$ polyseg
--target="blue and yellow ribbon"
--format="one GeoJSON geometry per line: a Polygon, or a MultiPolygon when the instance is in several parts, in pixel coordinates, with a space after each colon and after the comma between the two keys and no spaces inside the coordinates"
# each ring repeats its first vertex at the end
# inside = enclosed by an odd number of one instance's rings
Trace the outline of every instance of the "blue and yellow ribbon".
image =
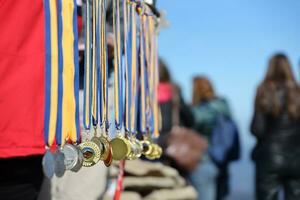
{"type": "Polygon", "coordinates": [[[46,26],[46,87],[45,130],[45,140],[47,145],[50,146],[53,144],[55,136],[57,145],[63,146],[68,138],[75,143],[80,141],[79,116],[79,80],[78,57],[78,42],[76,0],[59,0],[55,1],[51,0],[45,0],[46,26]]]}
{"type": "Polygon", "coordinates": [[[140,125],[140,129],[141,133],[145,134],[148,132],[147,123],[147,103],[148,83],[146,65],[145,45],[145,34],[144,27],[146,16],[142,13],[140,13],[139,19],[140,23],[139,30],[139,50],[140,78],[140,125]]]}
{"type": "Polygon", "coordinates": [[[48,146],[52,146],[54,142],[55,138],[57,118],[58,92],[58,44],[57,13],[57,8],[56,1],[46,0],[44,2],[45,9],[46,41],[46,74],[45,79],[46,77],[46,82],[45,87],[46,85],[45,106],[45,116],[44,120],[45,132],[45,144],[48,146]]]}
{"type": "Polygon", "coordinates": [[[92,99],[92,73],[93,75],[92,68],[92,52],[91,54],[92,48],[91,44],[92,40],[92,35],[91,37],[92,32],[92,28],[90,18],[91,20],[90,5],[90,0],[86,1],[86,5],[85,10],[86,8],[85,29],[85,52],[84,57],[85,61],[84,80],[84,90],[83,111],[83,126],[85,130],[90,130],[91,124],[91,119],[92,99]]]}
{"type": "Polygon", "coordinates": [[[100,56],[101,66],[101,80],[99,89],[100,91],[100,124],[101,126],[105,125],[106,130],[107,129],[109,128],[108,117],[108,65],[107,45],[106,38],[106,2],[105,0],[101,0],[99,5],[101,10],[100,25],[100,52],[101,58],[100,56]]]}
{"type": "Polygon", "coordinates": [[[113,20],[114,42],[114,93],[115,99],[114,97],[115,113],[115,123],[117,131],[122,129],[123,121],[123,84],[122,71],[123,73],[121,58],[121,40],[120,19],[120,5],[118,0],[113,0],[113,20]]]}

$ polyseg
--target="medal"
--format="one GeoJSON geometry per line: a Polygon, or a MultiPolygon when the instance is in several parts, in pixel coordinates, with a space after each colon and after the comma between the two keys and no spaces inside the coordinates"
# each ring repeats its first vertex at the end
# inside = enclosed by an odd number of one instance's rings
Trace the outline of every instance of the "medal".
{"type": "Polygon", "coordinates": [[[113,159],[112,147],[109,143],[109,149],[108,150],[109,152],[107,157],[104,161],[105,166],[107,167],[111,166],[113,159]]]}
{"type": "Polygon", "coordinates": [[[143,147],[141,143],[135,138],[134,138],[130,141],[131,147],[131,151],[129,155],[127,157],[128,160],[133,160],[137,159],[141,156],[143,151],[143,147]]]}
{"type": "Polygon", "coordinates": [[[103,161],[107,160],[109,156],[111,150],[111,146],[109,141],[108,140],[106,136],[102,135],[101,135],[99,139],[99,140],[102,145],[102,154],[100,159],[103,161]]]}
{"type": "Polygon", "coordinates": [[[46,16],[46,41],[46,83],[45,106],[45,143],[47,147],[51,147],[56,139],[56,143],[59,147],[53,155],[48,149],[43,159],[43,166],[44,172],[47,177],[52,177],[54,173],[58,177],[62,177],[66,170],[66,166],[69,166],[71,158],[69,153],[67,159],[66,159],[63,151],[59,148],[64,147],[65,141],[70,140],[73,142],[79,142],[80,138],[79,117],[79,75],[78,52],[78,47],[77,18],[72,17],[76,10],[75,1],[67,1],[59,0],[57,1],[45,0],[44,4],[46,16]]]}
{"type": "Polygon", "coordinates": [[[55,169],[55,175],[58,177],[62,177],[64,174],[66,170],[66,167],[64,163],[65,158],[64,155],[60,149],[57,149],[54,155],[55,169]]]}
{"type": "Polygon", "coordinates": [[[117,137],[112,140],[111,139],[112,152],[112,156],[114,160],[122,160],[126,158],[129,155],[130,151],[130,145],[129,141],[122,136],[120,135],[117,136],[117,137]]]}
{"type": "Polygon", "coordinates": [[[149,141],[148,140],[144,140],[141,142],[143,149],[142,154],[146,156],[147,156],[151,155],[153,151],[153,147],[149,141]]]}
{"type": "Polygon", "coordinates": [[[91,167],[98,163],[100,161],[101,155],[101,150],[99,146],[99,144],[95,143],[94,141],[90,141],[84,142],[80,144],[79,143],[79,147],[83,155],[83,164],[81,164],[85,167],[91,167]]]}
{"type": "Polygon", "coordinates": [[[65,144],[65,145],[62,151],[63,151],[64,157],[65,155],[64,163],[66,167],[66,170],[70,170],[76,172],[77,172],[81,169],[83,161],[83,156],[81,152],[78,148],[79,147],[69,144],[65,144]]]}
{"type": "Polygon", "coordinates": [[[55,169],[55,164],[54,157],[50,150],[48,149],[43,157],[42,161],[43,171],[45,176],[49,179],[51,179],[53,177],[55,169]]]}

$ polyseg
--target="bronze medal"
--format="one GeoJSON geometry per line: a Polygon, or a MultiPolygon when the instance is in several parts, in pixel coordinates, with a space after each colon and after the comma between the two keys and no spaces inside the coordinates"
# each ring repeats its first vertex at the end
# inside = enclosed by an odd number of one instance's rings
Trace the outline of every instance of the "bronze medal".
{"type": "Polygon", "coordinates": [[[112,148],[110,144],[109,143],[108,156],[106,159],[105,161],[104,159],[104,163],[106,167],[110,167],[112,163],[113,159],[113,157],[112,148]]]}
{"type": "Polygon", "coordinates": [[[106,136],[102,135],[101,136],[99,139],[99,140],[102,145],[102,154],[100,159],[103,161],[105,161],[109,156],[111,147],[109,146],[111,146],[109,141],[108,140],[106,136]]]}

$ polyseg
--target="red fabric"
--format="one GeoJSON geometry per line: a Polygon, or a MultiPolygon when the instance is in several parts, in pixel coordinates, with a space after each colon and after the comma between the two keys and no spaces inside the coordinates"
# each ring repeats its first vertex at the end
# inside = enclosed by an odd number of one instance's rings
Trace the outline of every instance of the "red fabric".
{"type": "Polygon", "coordinates": [[[173,86],[171,84],[167,83],[159,83],[158,90],[158,99],[159,103],[165,103],[171,100],[172,99],[173,91],[173,86]]]}
{"type": "Polygon", "coordinates": [[[117,186],[115,191],[114,200],[120,200],[122,190],[123,186],[124,175],[125,165],[125,160],[123,160],[119,162],[119,173],[117,182],[117,186]]]}
{"type": "Polygon", "coordinates": [[[43,4],[43,0],[0,0],[0,25],[1,29],[0,34],[0,158],[32,155],[44,153],[44,141],[43,137],[44,123],[44,87],[45,43],[44,9],[43,4]]]}

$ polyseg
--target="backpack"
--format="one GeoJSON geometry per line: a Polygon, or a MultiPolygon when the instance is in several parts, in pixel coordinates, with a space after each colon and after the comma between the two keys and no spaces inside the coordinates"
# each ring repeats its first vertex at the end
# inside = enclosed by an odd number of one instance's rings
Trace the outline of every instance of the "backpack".
{"type": "Polygon", "coordinates": [[[219,114],[216,120],[216,122],[211,134],[210,143],[210,145],[208,151],[211,157],[216,164],[221,165],[227,162],[235,160],[238,160],[240,156],[240,148],[239,135],[237,126],[234,121],[230,118],[226,117],[223,115],[219,114]]]}

